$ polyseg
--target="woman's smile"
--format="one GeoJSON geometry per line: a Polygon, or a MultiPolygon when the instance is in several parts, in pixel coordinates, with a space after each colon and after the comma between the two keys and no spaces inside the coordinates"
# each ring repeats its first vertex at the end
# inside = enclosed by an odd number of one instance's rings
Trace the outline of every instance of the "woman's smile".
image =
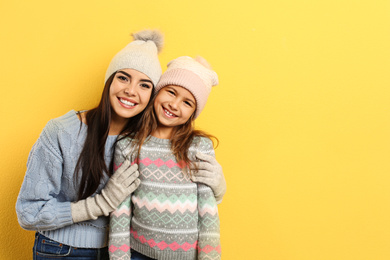
{"type": "Polygon", "coordinates": [[[148,76],[134,69],[120,69],[115,75],[110,87],[110,101],[113,113],[111,124],[118,124],[122,127],[125,125],[128,119],[137,115],[143,111],[149,102],[153,89],[153,84],[148,76]]]}
{"type": "Polygon", "coordinates": [[[135,107],[138,103],[136,103],[136,102],[122,97],[118,97],[118,99],[120,103],[123,107],[131,109],[135,107]]]}

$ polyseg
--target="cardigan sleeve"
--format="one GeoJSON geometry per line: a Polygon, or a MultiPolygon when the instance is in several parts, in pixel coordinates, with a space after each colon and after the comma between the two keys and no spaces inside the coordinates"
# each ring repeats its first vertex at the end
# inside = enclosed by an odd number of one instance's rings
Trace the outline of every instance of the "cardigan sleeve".
{"type": "MultiPolygon", "coordinates": [[[[112,212],[110,216],[109,239],[109,251],[110,259],[131,259],[130,242],[130,231],[131,209],[131,194],[125,201],[120,204],[116,210],[112,212]]],[[[130,145],[129,139],[127,138],[118,142],[115,148],[114,159],[114,169],[116,170],[125,161],[128,156],[126,151],[126,147],[130,145]]]]}
{"type": "MultiPolygon", "coordinates": [[[[198,239],[198,260],[209,259],[221,259],[220,231],[220,223],[219,219],[217,203],[213,192],[210,187],[209,187],[201,183],[197,184],[198,190],[197,197],[198,195],[198,215],[199,213],[198,228],[199,232],[198,239]]],[[[215,155],[211,140],[205,138],[201,138],[197,146],[197,150],[215,156],[215,155]]]]}
{"type": "Polygon", "coordinates": [[[69,225],[73,224],[71,213],[70,201],[61,201],[60,197],[61,187],[61,183],[63,168],[63,160],[60,146],[58,140],[58,136],[60,132],[60,128],[53,119],[47,124],[30,152],[27,163],[27,169],[22,186],[17,199],[16,207],[16,211],[19,223],[22,228],[29,230],[54,230],[69,225]]]}

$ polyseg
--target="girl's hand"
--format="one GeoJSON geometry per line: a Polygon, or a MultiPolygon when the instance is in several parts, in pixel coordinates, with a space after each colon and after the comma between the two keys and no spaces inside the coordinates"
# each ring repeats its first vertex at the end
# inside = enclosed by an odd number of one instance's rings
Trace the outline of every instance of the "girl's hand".
{"type": "Polygon", "coordinates": [[[221,165],[217,161],[213,156],[201,153],[197,153],[195,157],[201,161],[195,162],[193,163],[198,167],[198,172],[193,169],[191,177],[192,181],[202,183],[208,185],[212,189],[216,199],[217,203],[220,203],[226,191],[226,182],[223,174],[221,165]]]}

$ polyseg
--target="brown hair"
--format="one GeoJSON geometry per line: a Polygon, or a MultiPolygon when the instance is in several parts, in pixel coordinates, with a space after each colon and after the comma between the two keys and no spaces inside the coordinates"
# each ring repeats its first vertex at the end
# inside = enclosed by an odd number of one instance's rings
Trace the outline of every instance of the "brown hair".
{"type": "MultiPolygon", "coordinates": [[[[108,168],[104,160],[105,150],[105,144],[109,133],[112,111],[109,93],[111,84],[116,73],[114,73],[108,78],[104,87],[100,102],[97,107],[86,112],[86,122],[88,126],[86,139],[75,169],[75,184],[80,178],[80,184],[78,192],[78,199],[84,199],[95,193],[99,186],[101,181],[106,173],[110,177],[113,173],[113,161],[112,159],[108,168]]],[[[134,134],[140,127],[140,122],[143,112],[129,119],[125,127],[122,129],[121,134],[125,133],[134,134]]],[[[77,114],[81,114],[79,110],[77,114]]]]}
{"type": "MultiPolygon", "coordinates": [[[[179,164],[183,163],[185,167],[185,172],[191,173],[188,169],[193,165],[196,171],[196,167],[189,158],[188,152],[194,138],[197,137],[204,137],[208,138],[212,141],[214,146],[213,138],[218,144],[218,139],[214,136],[209,134],[204,131],[200,130],[196,130],[194,127],[194,112],[189,119],[185,124],[174,127],[172,134],[170,138],[171,144],[171,149],[176,159],[179,164]]],[[[155,113],[153,104],[157,94],[155,94],[151,100],[151,101],[145,110],[140,121],[141,121],[141,125],[138,132],[136,132],[132,137],[134,141],[130,144],[136,147],[133,151],[137,150],[137,158],[139,158],[140,153],[142,145],[153,132],[157,129],[158,123],[157,117],[155,113]]]]}

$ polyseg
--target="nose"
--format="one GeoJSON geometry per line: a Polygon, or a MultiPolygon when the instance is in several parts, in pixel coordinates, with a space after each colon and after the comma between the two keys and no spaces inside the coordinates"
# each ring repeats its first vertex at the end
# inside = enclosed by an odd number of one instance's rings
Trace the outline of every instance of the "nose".
{"type": "Polygon", "coordinates": [[[129,95],[130,96],[135,95],[136,91],[136,84],[132,82],[132,83],[129,84],[125,89],[125,94],[129,95]]]}
{"type": "Polygon", "coordinates": [[[174,99],[170,101],[169,105],[172,110],[177,110],[178,108],[178,104],[179,100],[175,99],[174,99]]]}

